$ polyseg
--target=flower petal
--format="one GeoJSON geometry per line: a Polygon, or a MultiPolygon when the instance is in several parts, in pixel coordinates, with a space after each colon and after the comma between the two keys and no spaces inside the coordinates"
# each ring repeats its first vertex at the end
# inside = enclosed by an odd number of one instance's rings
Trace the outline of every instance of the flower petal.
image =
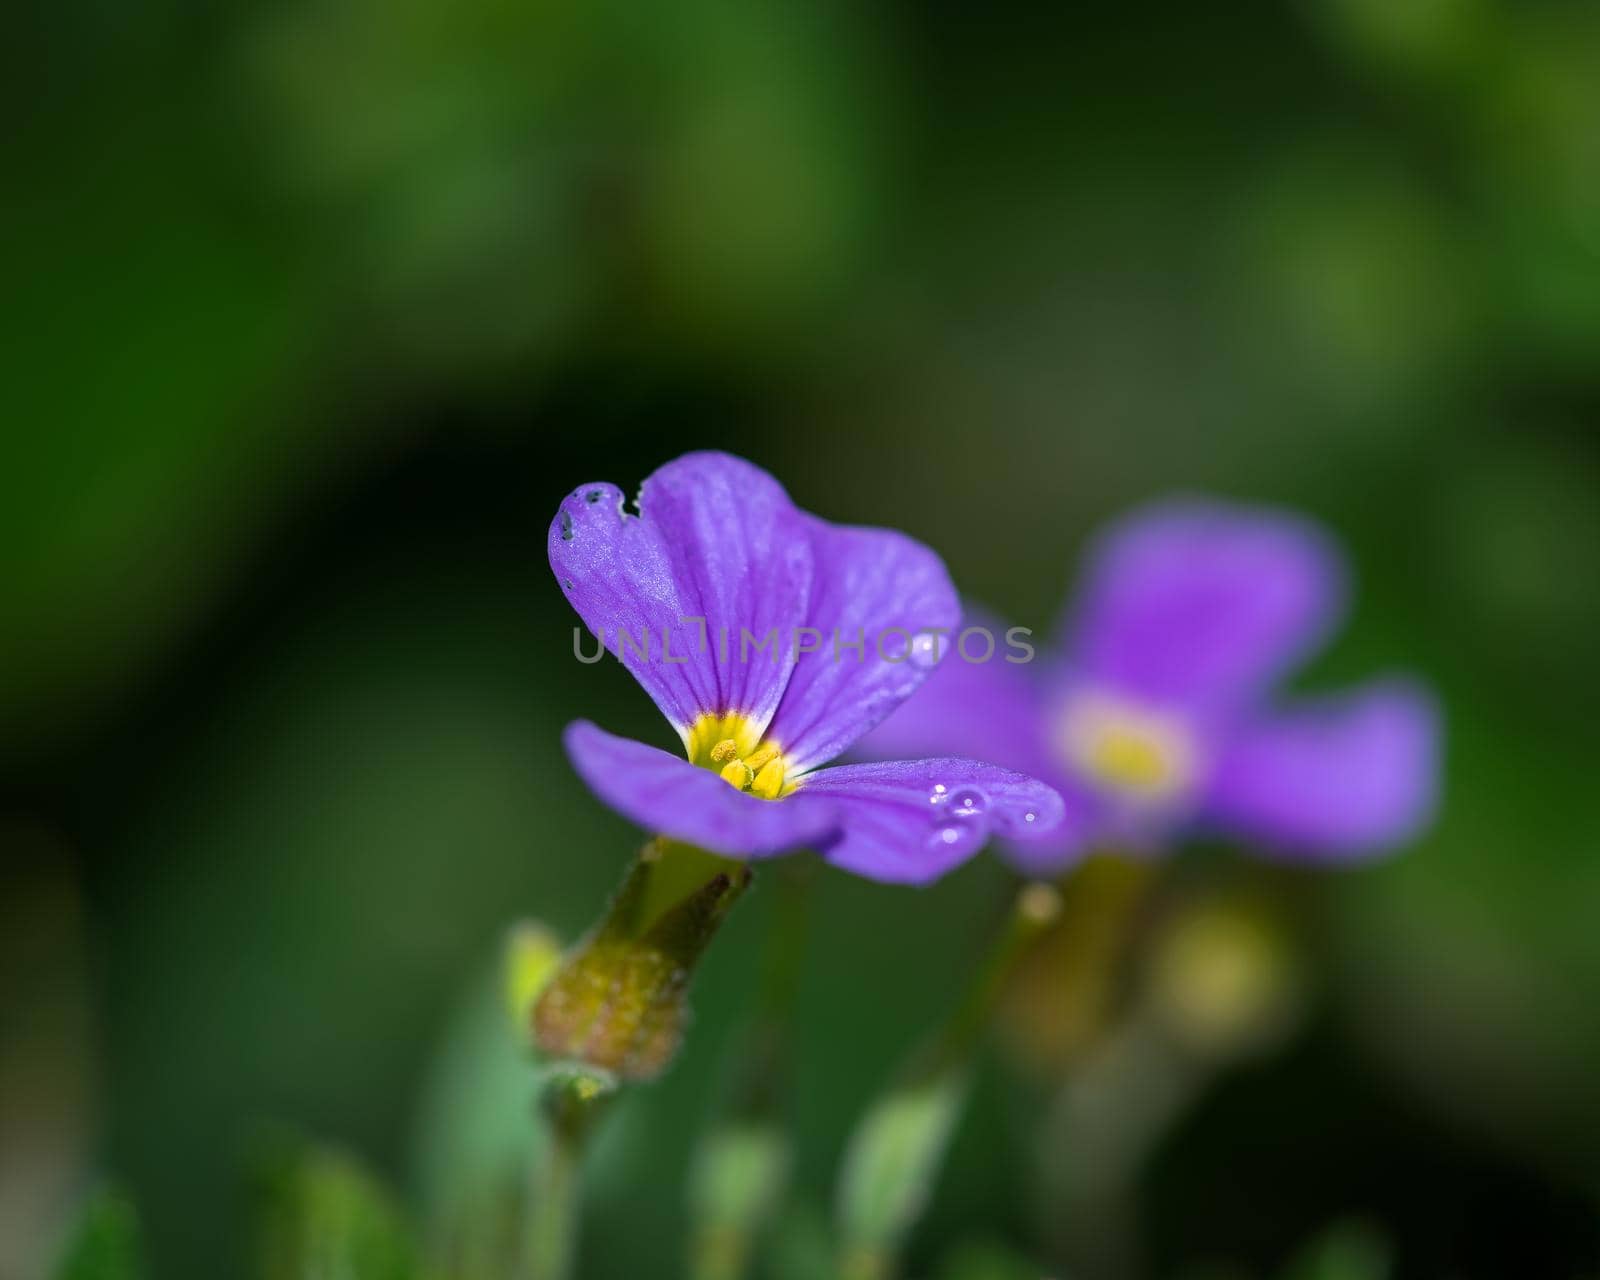
{"type": "Polygon", "coordinates": [[[647,831],[672,837],[730,857],[762,857],[820,844],[836,834],[839,824],[832,804],[796,804],[790,799],[768,801],[734,789],[714,773],[658,748],[608,733],[586,720],[568,725],[563,740],[576,771],[603,802],[647,831]]]}
{"type": "MultiPolygon", "coordinates": [[[[1048,744],[1041,683],[1032,664],[1006,662],[1006,627],[989,616],[968,606],[961,626],[985,628],[996,640],[995,651],[987,662],[967,662],[959,651],[950,652],[915,693],[854,745],[854,754],[879,759],[961,754],[1049,780],[1054,786],[1061,769],[1048,744]]],[[[976,656],[984,647],[975,638],[968,649],[976,656]]]]}
{"type": "Polygon", "coordinates": [[[640,488],[638,516],[624,510],[625,500],[618,487],[603,482],[581,486],[564,500],[548,535],[550,565],[584,623],[619,657],[683,735],[702,714],[740,713],[750,719],[758,735],[773,714],[793,666],[792,633],[805,617],[812,576],[812,548],[801,514],[774,478],[746,461],[721,453],[690,453],[660,468],[640,488]],[[746,661],[741,659],[741,633],[754,636],[746,661]],[[778,641],[759,651],[753,645],[775,631],[778,641]]]}
{"type": "MultiPolygon", "coordinates": [[[[1044,669],[1054,664],[1038,657],[1027,663],[1006,661],[1008,627],[983,609],[967,605],[961,626],[985,628],[996,640],[996,650],[988,662],[965,662],[959,649],[948,657],[913,696],[855,745],[853,754],[882,759],[960,753],[1040,779],[1057,790],[1063,800],[1063,820],[1052,830],[1021,841],[1000,840],[997,847],[1002,856],[1026,876],[1058,874],[1078,859],[1100,833],[1104,804],[1068,774],[1049,740],[1045,693],[1058,677],[1044,669]]],[[[975,657],[985,648],[975,639],[968,648],[975,657]]]]}
{"type": "Polygon", "coordinates": [[[1337,554],[1319,529],[1289,514],[1213,502],[1191,501],[1159,504],[1115,525],[1092,553],[1087,584],[1071,622],[1073,664],[1085,678],[1156,703],[1182,704],[1203,714],[1234,711],[1259,694],[1323,638],[1336,617],[1343,599],[1343,573],[1337,554]]]}
{"type": "Polygon", "coordinates": [[[1062,798],[1046,784],[1008,770],[963,759],[939,759],[847,765],[820,770],[808,776],[794,795],[779,803],[831,803],[839,826],[838,836],[820,848],[828,862],[861,875],[886,882],[924,883],[935,879],[976,853],[992,835],[1021,842],[1046,837],[1062,822],[1062,798]]]}
{"type": "Polygon", "coordinates": [[[960,602],[941,559],[923,544],[891,530],[838,526],[807,516],[815,567],[804,645],[817,647],[801,656],[770,727],[770,736],[781,746],[791,773],[802,773],[836,756],[908,698],[948,654],[960,616],[960,602]]]}
{"type": "Polygon", "coordinates": [[[1410,682],[1384,681],[1347,695],[1294,709],[1243,729],[1224,750],[1202,811],[1205,822],[1262,842],[1266,850],[1316,859],[1369,855],[1407,840],[1428,820],[1436,802],[1439,730],[1437,708],[1425,691],[1410,682]]]}
{"type": "Polygon", "coordinates": [[[1070,868],[1094,848],[1093,803],[1082,795],[1074,797],[1071,792],[1061,792],[1065,804],[1063,820],[1053,833],[1039,840],[1018,841],[1002,839],[995,846],[1002,858],[1020,874],[1029,878],[1054,878],[1070,868]]]}

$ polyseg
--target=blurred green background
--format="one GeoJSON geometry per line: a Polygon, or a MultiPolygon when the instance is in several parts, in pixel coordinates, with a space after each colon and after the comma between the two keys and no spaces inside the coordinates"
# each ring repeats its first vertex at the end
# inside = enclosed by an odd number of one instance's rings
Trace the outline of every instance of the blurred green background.
{"type": "MultiPolygon", "coordinates": [[[[1445,805],[1435,830],[1396,861],[1325,878],[1217,861],[1284,909],[1313,979],[1303,1028],[1275,1052],[1218,1078],[1159,1146],[1139,1186],[1153,1274],[1270,1274],[1329,1222],[1356,1215],[1391,1242],[1399,1276],[1600,1275],[1600,672],[1600,7],[1546,0],[1310,0],[1232,5],[589,0],[289,0],[269,6],[26,2],[8,18],[0,253],[7,304],[0,515],[0,731],[6,883],[0,927],[0,1278],[33,1276],[83,1189],[109,1176],[137,1203],[152,1276],[251,1275],[249,1166],[264,1126],[285,1125],[351,1152],[414,1204],[431,1177],[422,1103],[438,1085],[440,1049],[516,917],[538,916],[570,938],[593,918],[639,839],[570,774],[557,735],[578,714],[659,742],[660,717],[619,668],[572,662],[569,612],[544,563],[544,530],[562,492],[594,478],[630,485],[687,447],[727,447],[775,471],[802,506],[837,520],[897,525],[939,548],[965,592],[1046,633],[1090,531],[1134,501],[1180,489],[1300,506],[1346,541],[1360,582],[1351,626],[1305,676],[1308,687],[1410,666],[1438,685],[1449,721],[1445,805]]],[[[797,1201],[823,1213],[849,1125],[971,966],[1008,892],[1008,873],[986,856],[925,893],[820,875],[796,1043],[797,1201]]],[[[705,963],[688,1050],[665,1081],[631,1098],[598,1156],[583,1277],[675,1276],[684,1225],[682,1169],[750,1005],[773,895],[759,883],[705,963]]],[[[1041,1086],[1003,1055],[989,1062],[911,1256],[916,1275],[964,1247],[1047,1256],[1052,1205],[1029,1202],[1041,1086]]]]}

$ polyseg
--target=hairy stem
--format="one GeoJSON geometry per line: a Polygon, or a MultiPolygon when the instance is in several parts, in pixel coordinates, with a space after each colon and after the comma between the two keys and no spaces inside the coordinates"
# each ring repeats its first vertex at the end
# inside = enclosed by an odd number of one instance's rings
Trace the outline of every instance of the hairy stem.
{"type": "Polygon", "coordinates": [[[616,1086],[610,1078],[580,1070],[552,1071],[542,1089],[541,1104],[549,1119],[547,1139],[535,1159],[529,1180],[524,1259],[524,1280],[571,1280],[580,1219],[582,1163],[590,1135],[616,1086]]]}

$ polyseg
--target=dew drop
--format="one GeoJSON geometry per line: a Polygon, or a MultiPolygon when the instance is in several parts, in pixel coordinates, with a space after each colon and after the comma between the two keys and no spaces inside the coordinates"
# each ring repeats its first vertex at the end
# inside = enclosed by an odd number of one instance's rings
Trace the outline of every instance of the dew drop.
{"type": "Polygon", "coordinates": [[[939,652],[939,637],[926,633],[918,633],[911,641],[909,648],[909,658],[913,666],[925,669],[934,666],[941,656],[939,652]]]}
{"type": "Polygon", "coordinates": [[[1030,823],[1036,821],[1036,813],[1029,811],[1024,814],[1024,821],[1030,823]]]}
{"type": "Polygon", "coordinates": [[[936,784],[932,787],[929,797],[929,802],[936,805],[944,803],[948,799],[947,788],[944,784],[936,784]]]}
{"type": "Polygon", "coordinates": [[[984,833],[980,827],[969,822],[938,823],[928,837],[927,843],[931,850],[945,854],[966,852],[975,848],[982,841],[984,833]]]}
{"type": "Polygon", "coordinates": [[[574,535],[573,523],[570,514],[563,510],[560,517],[561,537],[563,541],[571,541],[574,535]]]}
{"type": "Polygon", "coordinates": [[[952,812],[959,817],[973,817],[982,813],[985,805],[985,799],[981,793],[971,790],[964,790],[952,799],[952,812]]]}
{"type": "Polygon", "coordinates": [[[570,578],[564,578],[563,581],[564,586],[568,591],[575,589],[575,582],[570,578]]]}

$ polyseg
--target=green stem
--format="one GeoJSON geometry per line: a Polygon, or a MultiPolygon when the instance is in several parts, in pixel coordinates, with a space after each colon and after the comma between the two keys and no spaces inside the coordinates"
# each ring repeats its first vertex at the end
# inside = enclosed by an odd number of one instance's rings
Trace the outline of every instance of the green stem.
{"type": "Polygon", "coordinates": [[[547,1120],[546,1139],[535,1160],[530,1179],[524,1259],[524,1280],[568,1280],[572,1276],[580,1221],[582,1164],[590,1136],[618,1084],[606,1073],[575,1066],[552,1068],[541,1088],[540,1103],[547,1120]]]}
{"type": "Polygon", "coordinates": [[[567,955],[542,989],[532,1009],[533,1044],[547,1065],[537,1098],[546,1118],[545,1139],[530,1173],[523,1243],[523,1280],[567,1280],[572,1275],[578,1226],[581,1167],[589,1135],[608,1099],[624,1084],[652,1079],[663,1073],[678,1051],[687,1019],[687,984],[692,971],[729,910],[751,882],[748,866],[663,837],[646,845],[598,925],[567,955]]]}
{"type": "Polygon", "coordinates": [[[786,859],[777,869],[777,893],[769,938],[764,952],[760,1012],[762,1019],[786,1026],[790,1022],[808,945],[811,895],[817,864],[812,856],[786,859]]]}
{"type": "Polygon", "coordinates": [[[858,1246],[847,1251],[840,1261],[840,1280],[888,1280],[893,1274],[894,1258],[887,1250],[873,1246],[858,1246]]]}
{"type": "Polygon", "coordinates": [[[698,1143],[688,1185],[691,1226],[688,1274],[695,1280],[743,1280],[759,1256],[760,1241],[786,1194],[793,1151],[786,1115],[788,1107],[791,1024],[807,940],[810,888],[815,872],[810,860],[790,859],[775,872],[778,892],[766,938],[757,1011],[733,1062],[726,1094],[727,1104],[698,1143]]]}
{"type": "Polygon", "coordinates": [[[882,1280],[895,1274],[902,1246],[925,1206],[966,1099],[974,1052],[988,1025],[997,1000],[1020,959],[1056,917],[1060,907],[1059,893],[1049,885],[1031,884],[1023,889],[1007,922],[950,1018],[866,1112],[852,1137],[840,1179],[839,1203],[841,1246],[838,1272],[848,1280],[882,1280]]]}
{"type": "Polygon", "coordinates": [[[1050,885],[1038,882],[1023,886],[1003,928],[933,1046],[933,1068],[967,1059],[987,1028],[995,1008],[1019,960],[1060,913],[1061,901],[1058,891],[1050,885]]]}
{"type": "Polygon", "coordinates": [[[568,1280],[572,1273],[579,1213],[578,1187],[581,1167],[581,1142],[570,1137],[553,1134],[535,1163],[529,1189],[529,1206],[525,1273],[527,1280],[568,1280]]]}

